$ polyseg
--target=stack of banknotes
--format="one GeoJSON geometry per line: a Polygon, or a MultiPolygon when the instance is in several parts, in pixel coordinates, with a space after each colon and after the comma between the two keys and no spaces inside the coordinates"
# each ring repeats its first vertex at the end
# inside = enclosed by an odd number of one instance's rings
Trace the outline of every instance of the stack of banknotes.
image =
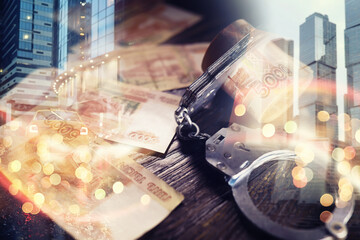
{"type": "MultiPolygon", "coordinates": [[[[9,181],[3,184],[11,194],[22,201],[22,210],[24,214],[33,215],[42,212],[47,215],[76,239],[136,239],[157,225],[183,200],[183,196],[135,161],[133,157],[141,149],[165,154],[175,134],[176,126],[173,116],[181,97],[161,91],[188,87],[201,73],[201,61],[209,43],[202,43],[187,45],[158,45],[197,22],[201,17],[167,5],[160,4],[150,9],[130,5],[119,26],[123,34],[119,44],[125,49],[121,59],[121,83],[106,84],[99,88],[83,90],[77,89],[76,101],[65,108],[49,109],[36,108],[32,110],[33,120],[29,121],[27,116],[21,116],[0,127],[0,171],[9,181]]],[[[159,1],[148,1],[155,4],[159,1]]]]}

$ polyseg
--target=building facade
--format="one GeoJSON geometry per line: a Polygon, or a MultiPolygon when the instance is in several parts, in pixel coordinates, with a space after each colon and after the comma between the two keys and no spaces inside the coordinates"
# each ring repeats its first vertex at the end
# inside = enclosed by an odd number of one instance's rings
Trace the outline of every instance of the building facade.
{"type": "Polygon", "coordinates": [[[0,55],[0,90],[1,106],[6,106],[8,114],[15,115],[24,114],[35,106],[39,106],[52,107],[57,105],[56,96],[51,89],[51,84],[54,78],[53,43],[53,28],[54,24],[53,17],[54,0],[12,0],[12,1],[0,1],[1,17],[1,26],[0,30],[1,34],[0,55]]]}
{"type": "MultiPolygon", "coordinates": [[[[347,111],[353,119],[360,119],[360,1],[354,0],[345,0],[346,25],[345,34],[345,63],[347,70],[348,96],[346,100],[347,107],[347,111]]],[[[351,142],[354,146],[360,146],[354,138],[355,132],[360,126],[357,121],[353,121],[352,131],[347,134],[347,140],[351,142]]]]}
{"type": "MultiPolygon", "coordinates": [[[[289,60],[290,62],[287,63],[286,66],[289,70],[289,74],[288,72],[289,77],[293,78],[294,76],[294,67],[293,69],[294,64],[293,60],[294,54],[294,41],[292,40],[288,40],[281,38],[273,41],[275,45],[281,49],[286,55],[290,57],[289,60]]],[[[287,102],[292,102],[294,101],[293,96],[294,98],[293,90],[294,92],[293,82],[290,82],[291,86],[285,86],[289,89],[287,96],[287,102]]],[[[293,112],[293,107],[292,107],[288,109],[286,116],[286,121],[292,120],[294,111],[293,112]]]]}
{"type": "MultiPolygon", "coordinates": [[[[308,134],[314,137],[336,139],[338,138],[338,126],[336,118],[337,113],[336,94],[336,73],[337,63],[336,40],[336,25],[330,22],[328,16],[317,13],[315,13],[306,18],[306,20],[300,27],[300,61],[312,70],[313,74],[313,80],[310,86],[306,86],[306,90],[299,98],[299,123],[301,128],[307,130],[308,134]],[[321,112],[329,115],[329,119],[317,117],[319,112],[321,112]]],[[[303,89],[301,77],[299,79],[299,88],[303,89]]]]}
{"type": "Polygon", "coordinates": [[[57,61],[56,66],[58,70],[58,73],[68,70],[72,65],[89,58],[91,19],[91,1],[81,0],[83,1],[73,0],[57,0],[57,22],[56,37],[55,41],[56,49],[55,51],[57,55],[56,59],[57,61]]]}

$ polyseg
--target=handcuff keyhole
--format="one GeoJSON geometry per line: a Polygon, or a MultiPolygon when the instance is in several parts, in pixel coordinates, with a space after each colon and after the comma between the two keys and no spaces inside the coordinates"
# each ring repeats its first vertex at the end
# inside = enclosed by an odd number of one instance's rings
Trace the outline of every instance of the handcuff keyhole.
{"type": "Polygon", "coordinates": [[[214,140],[214,144],[218,144],[224,139],[226,138],[222,135],[220,135],[214,140]]]}

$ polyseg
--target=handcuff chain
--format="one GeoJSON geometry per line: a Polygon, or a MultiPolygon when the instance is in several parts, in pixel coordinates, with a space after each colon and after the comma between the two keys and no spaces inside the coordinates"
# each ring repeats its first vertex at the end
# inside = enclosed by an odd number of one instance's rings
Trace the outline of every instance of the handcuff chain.
{"type": "Polygon", "coordinates": [[[206,140],[211,137],[210,135],[205,133],[201,133],[200,130],[199,126],[191,120],[191,117],[190,117],[186,108],[183,108],[180,112],[179,116],[177,116],[177,124],[178,122],[177,132],[179,137],[184,140],[206,140]],[[188,134],[184,134],[184,131],[188,132],[186,133],[188,134]]]}

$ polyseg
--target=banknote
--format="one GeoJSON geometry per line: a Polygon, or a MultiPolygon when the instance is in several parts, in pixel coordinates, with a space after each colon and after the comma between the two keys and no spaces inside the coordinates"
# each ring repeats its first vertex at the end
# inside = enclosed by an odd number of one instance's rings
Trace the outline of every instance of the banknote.
{"type": "MultiPolygon", "coordinates": [[[[90,143],[79,141],[75,144],[68,144],[72,141],[75,143],[76,139],[66,139],[65,134],[47,132],[31,138],[24,138],[21,144],[13,145],[9,143],[9,139],[0,141],[1,173],[7,177],[10,183],[6,186],[10,193],[22,201],[22,211],[26,214],[37,214],[41,211],[47,215],[76,239],[132,239],[137,238],[155,226],[161,221],[183,200],[183,196],[133,160],[131,157],[136,148],[118,144],[111,144],[103,139],[97,137],[90,143]]],[[[14,134],[8,136],[15,138],[15,130],[14,134]]]]}
{"type": "MultiPolygon", "coordinates": [[[[288,113],[289,109],[293,108],[294,102],[294,60],[289,54],[284,52],[275,44],[276,36],[271,34],[259,31],[252,32],[253,42],[253,46],[248,48],[248,50],[244,56],[230,67],[223,76],[225,82],[224,87],[227,92],[234,97],[235,101],[233,112],[231,119],[232,122],[240,122],[243,124],[247,123],[253,127],[260,127],[265,123],[272,123],[282,127],[289,118],[288,113]]],[[[313,78],[311,69],[299,63],[301,70],[299,74],[299,81],[302,86],[301,90],[298,95],[303,95],[313,78]]]]}
{"type": "Polygon", "coordinates": [[[122,83],[116,84],[108,84],[97,90],[89,90],[79,94],[77,103],[68,108],[68,109],[78,112],[87,127],[101,137],[113,141],[152,150],[157,152],[164,153],[169,145],[174,135],[176,128],[176,124],[173,120],[173,114],[179,103],[180,97],[165,93],[150,90],[136,86],[122,83]]]}
{"type": "Polygon", "coordinates": [[[120,60],[120,72],[121,82],[138,85],[151,89],[162,91],[167,90],[187,87],[202,74],[201,63],[203,57],[208,46],[208,43],[197,43],[199,44],[179,45],[163,45],[155,47],[149,47],[123,54],[120,60]]]}
{"type": "Polygon", "coordinates": [[[119,34],[119,42],[120,46],[129,46],[143,44],[157,44],[163,42],[171,37],[187,28],[200,20],[200,17],[196,15],[168,5],[161,4],[149,10],[138,14],[128,19],[124,22],[115,26],[116,30],[119,34]]]}

